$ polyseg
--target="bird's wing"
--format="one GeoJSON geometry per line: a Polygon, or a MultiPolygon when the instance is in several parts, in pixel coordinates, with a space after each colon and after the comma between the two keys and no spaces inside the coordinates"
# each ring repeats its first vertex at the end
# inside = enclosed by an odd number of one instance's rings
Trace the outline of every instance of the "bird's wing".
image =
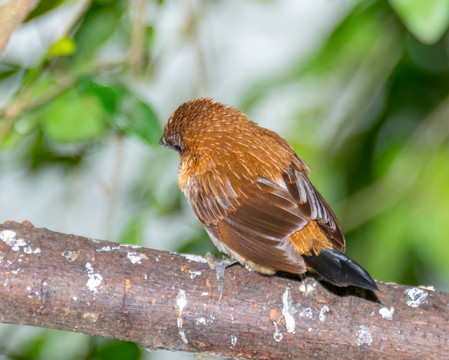
{"type": "Polygon", "coordinates": [[[305,173],[296,173],[294,169],[284,175],[284,178],[277,183],[264,178],[259,178],[254,182],[250,182],[246,185],[237,187],[236,183],[242,183],[241,179],[233,179],[232,175],[216,177],[210,173],[194,180],[189,189],[188,197],[196,215],[213,236],[242,257],[260,265],[294,273],[303,273],[306,269],[300,249],[295,242],[295,236],[308,226],[309,222],[317,223],[324,233],[338,233],[339,227],[331,210],[316,190],[310,183],[305,173]]]}
{"type": "Polygon", "coordinates": [[[315,220],[320,230],[330,242],[333,247],[343,252],[345,251],[345,241],[343,233],[335,215],[325,200],[315,187],[311,183],[307,176],[306,172],[302,171],[302,168],[298,166],[298,161],[295,161],[283,175],[283,179],[291,196],[295,199],[304,217],[310,221],[315,220]]]}

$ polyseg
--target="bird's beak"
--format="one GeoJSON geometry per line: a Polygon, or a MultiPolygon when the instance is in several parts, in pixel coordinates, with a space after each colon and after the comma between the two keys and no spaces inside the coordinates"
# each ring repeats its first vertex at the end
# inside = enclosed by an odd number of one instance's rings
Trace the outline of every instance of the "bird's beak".
{"type": "Polygon", "coordinates": [[[165,138],[166,137],[162,136],[159,141],[158,144],[163,146],[167,146],[167,144],[165,140],[165,138]]]}

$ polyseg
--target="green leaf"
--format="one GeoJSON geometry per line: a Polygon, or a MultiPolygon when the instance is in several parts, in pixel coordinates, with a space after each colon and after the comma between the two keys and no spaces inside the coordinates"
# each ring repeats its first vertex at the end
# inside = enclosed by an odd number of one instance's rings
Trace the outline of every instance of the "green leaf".
{"type": "Polygon", "coordinates": [[[113,2],[111,5],[101,6],[93,4],[85,16],[81,25],[75,35],[75,40],[77,44],[77,50],[75,54],[76,61],[80,64],[88,63],[96,54],[101,45],[113,34],[122,15],[123,11],[123,7],[121,2],[113,2]]]}
{"type": "Polygon", "coordinates": [[[76,90],[72,89],[63,93],[53,101],[42,111],[41,116],[43,123],[43,129],[45,134],[54,141],[66,143],[93,140],[103,135],[106,127],[101,115],[101,108],[94,97],[79,94],[76,90]]]}
{"type": "Polygon", "coordinates": [[[74,53],[76,46],[75,42],[71,39],[67,37],[63,37],[49,48],[47,55],[47,58],[51,59],[51,58],[59,56],[66,56],[71,55],[74,53]]]}
{"type": "Polygon", "coordinates": [[[81,146],[70,146],[70,149],[66,149],[58,143],[48,141],[48,138],[44,136],[42,129],[39,129],[32,134],[25,143],[27,150],[24,152],[22,160],[30,170],[37,170],[42,167],[48,165],[57,166],[63,169],[67,170],[80,164],[86,149],[85,143],[80,143],[81,146]]]}
{"type": "Polygon", "coordinates": [[[97,360],[119,360],[123,359],[132,360],[136,360],[140,359],[142,355],[140,348],[136,344],[128,342],[124,342],[115,340],[108,340],[106,343],[96,349],[94,355],[93,353],[93,358],[97,360]]]}
{"type": "MultiPolygon", "coordinates": [[[[0,145],[0,150],[4,151],[9,150],[15,146],[20,141],[21,137],[19,134],[18,134],[12,129],[13,130],[9,130],[1,140],[0,145]]],[[[0,123],[1,125],[4,120],[4,118],[0,117],[0,123]]]]}
{"type": "MultiPolygon", "coordinates": [[[[8,150],[14,147],[19,144],[23,137],[33,131],[37,128],[39,124],[36,112],[23,113],[14,123],[14,126],[10,128],[5,136],[0,143],[0,149],[4,150],[8,150]]],[[[0,125],[4,119],[0,117],[0,125]]]]}
{"type": "Polygon", "coordinates": [[[155,36],[155,30],[153,26],[148,26],[145,31],[144,46],[146,54],[147,53],[151,53],[151,49],[154,42],[155,36]]]}
{"type": "Polygon", "coordinates": [[[129,93],[119,98],[115,123],[125,134],[133,134],[138,136],[152,146],[157,146],[162,130],[155,113],[149,105],[138,99],[135,95],[129,93]]]}
{"type": "Polygon", "coordinates": [[[95,81],[90,78],[84,78],[79,81],[78,86],[83,93],[87,93],[96,96],[102,105],[105,112],[110,116],[114,116],[116,111],[118,98],[126,92],[126,88],[122,86],[117,84],[105,85],[99,83],[95,81]]]}
{"type": "Polygon", "coordinates": [[[101,103],[108,114],[107,120],[116,128],[126,135],[136,135],[147,143],[152,146],[157,146],[162,130],[161,126],[155,113],[149,105],[137,98],[135,94],[130,91],[124,86],[120,84],[116,84],[104,85],[89,79],[79,85],[89,93],[95,95],[101,103]]]}
{"type": "Polygon", "coordinates": [[[52,10],[61,4],[64,0],[40,0],[38,4],[34,10],[30,12],[25,21],[26,22],[31,20],[47,12],[52,10]]]}
{"type": "Polygon", "coordinates": [[[449,25],[449,1],[445,0],[429,0],[425,1],[421,0],[390,0],[390,4],[409,31],[422,42],[426,44],[432,44],[438,41],[447,29],[449,25]]]}
{"type": "Polygon", "coordinates": [[[16,73],[20,70],[20,67],[3,63],[0,63],[0,80],[2,80],[16,73]]]}

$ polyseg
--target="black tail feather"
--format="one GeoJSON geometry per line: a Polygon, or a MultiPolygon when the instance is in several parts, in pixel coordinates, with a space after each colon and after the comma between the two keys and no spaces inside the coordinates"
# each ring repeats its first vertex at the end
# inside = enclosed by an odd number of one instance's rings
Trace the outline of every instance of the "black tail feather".
{"type": "Polygon", "coordinates": [[[326,280],[335,285],[340,286],[355,286],[371,290],[378,290],[378,287],[367,271],[354,261],[341,252],[335,249],[324,249],[317,255],[307,256],[303,255],[306,264],[312,268],[326,280]]]}

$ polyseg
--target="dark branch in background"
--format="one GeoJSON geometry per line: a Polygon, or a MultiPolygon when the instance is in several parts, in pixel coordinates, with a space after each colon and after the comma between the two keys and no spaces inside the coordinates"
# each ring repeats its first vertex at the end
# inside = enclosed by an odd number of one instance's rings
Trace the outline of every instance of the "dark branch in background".
{"type": "Polygon", "coordinates": [[[441,358],[449,354],[449,294],[416,287],[378,283],[380,291],[376,295],[355,288],[340,289],[318,282],[309,276],[306,280],[288,276],[265,276],[250,272],[238,265],[230,267],[225,272],[223,297],[220,303],[216,272],[210,268],[203,257],[189,256],[103,241],[98,241],[10,222],[0,225],[0,322],[59,329],[135,342],[148,348],[202,352],[237,358],[272,359],[298,358],[317,359],[441,358]]]}

